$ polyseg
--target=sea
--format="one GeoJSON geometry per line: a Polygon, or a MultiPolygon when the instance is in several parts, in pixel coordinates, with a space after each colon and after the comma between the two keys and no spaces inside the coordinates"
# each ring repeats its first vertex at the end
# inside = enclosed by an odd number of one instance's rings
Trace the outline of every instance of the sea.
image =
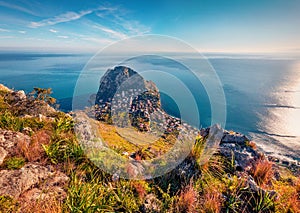
{"type": "MultiPolygon", "coordinates": [[[[119,63],[127,65],[129,60],[135,69],[147,69],[143,76],[151,78],[161,91],[162,105],[167,112],[180,118],[182,108],[187,108],[193,104],[198,108],[200,123],[196,125],[193,121],[194,115],[191,109],[185,120],[198,128],[211,126],[213,110],[212,102],[219,98],[207,90],[204,83],[198,80],[192,80],[202,75],[186,74],[183,70],[188,69],[180,63],[175,62],[177,58],[189,65],[204,60],[210,65],[212,71],[215,75],[223,92],[225,102],[223,101],[226,117],[223,127],[227,129],[242,133],[255,142],[267,154],[285,160],[300,162],[300,58],[291,55],[265,54],[234,54],[206,53],[202,59],[182,52],[172,59],[155,56],[144,55],[134,59],[129,59],[125,64],[123,60],[119,63]],[[186,98],[189,94],[194,100],[190,101],[186,98]],[[168,75],[174,73],[173,77],[168,80],[168,75]],[[182,82],[174,85],[169,82],[182,82]],[[163,73],[158,72],[167,70],[163,73]]],[[[84,94],[96,93],[102,76],[112,64],[118,64],[118,60],[118,56],[103,58],[97,61],[97,66],[90,66],[94,54],[29,52],[3,51],[0,54],[0,83],[17,90],[23,90],[27,93],[31,92],[34,87],[52,88],[53,92],[52,96],[56,98],[60,106],[60,110],[67,112],[73,110],[71,101],[84,94]],[[79,94],[77,88],[86,87],[86,91],[79,94]]],[[[205,83],[210,85],[210,81],[205,83]]]]}

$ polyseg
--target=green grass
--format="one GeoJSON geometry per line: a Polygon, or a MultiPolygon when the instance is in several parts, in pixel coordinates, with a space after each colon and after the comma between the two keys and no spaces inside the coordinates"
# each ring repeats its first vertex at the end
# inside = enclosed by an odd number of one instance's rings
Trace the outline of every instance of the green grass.
{"type": "Polygon", "coordinates": [[[0,212],[3,213],[11,213],[18,212],[19,207],[17,201],[10,197],[11,196],[6,196],[2,195],[1,197],[0,195],[0,212]]]}
{"type": "MultiPolygon", "coordinates": [[[[60,111],[53,115],[54,121],[41,121],[34,117],[19,117],[5,100],[4,96],[6,92],[0,91],[0,128],[20,132],[26,127],[31,127],[33,136],[37,131],[44,130],[51,136],[51,141],[43,146],[45,162],[53,165],[57,169],[67,174],[70,179],[67,190],[67,196],[62,205],[64,212],[139,212],[146,196],[151,193],[157,200],[159,212],[248,212],[297,212],[300,208],[300,178],[295,177],[290,171],[283,172],[280,180],[275,180],[267,169],[257,169],[257,175],[256,181],[267,190],[275,190],[278,194],[278,198],[271,197],[268,193],[256,192],[251,191],[244,177],[235,171],[234,158],[228,159],[216,153],[205,164],[201,159],[205,145],[205,139],[198,136],[191,152],[187,159],[188,164],[193,164],[198,174],[189,177],[185,174],[179,174],[178,170],[174,170],[160,177],[150,180],[143,180],[137,181],[120,179],[116,181],[112,181],[112,175],[105,172],[94,164],[96,162],[110,168],[115,166],[116,159],[109,158],[113,155],[102,154],[99,150],[85,153],[74,133],[74,120],[60,111]]],[[[120,154],[125,151],[130,153],[140,151],[149,158],[155,158],[157,153],[162,154],[171,149],[176,138],[171,135],[156,140],[145,133],[136,134],[125,128],[117,130],[114,126],[95,121],[99,127],[102,139],[116,152],[120,154]]],[[[18,212],[19,206],[18,202],[9,196],[0,196],[0,212],[18,212]]],[[[25,163],[25,159],[18,156],[13,156],[5,160],[2,169],[20,169],[25,163]]],[[[255,148],[255,144],[248,142],[247,146],[255,148]]],[[[122,160],[121,155],[116,155],[117,159],[122,160]]]]}
{"type": "Polygon", "coordinates": [[[25,163],[25,159],[21,157],[12,157],[5,160],[5,167],[10,170],[19,169],[23,167],[25,163]]]}

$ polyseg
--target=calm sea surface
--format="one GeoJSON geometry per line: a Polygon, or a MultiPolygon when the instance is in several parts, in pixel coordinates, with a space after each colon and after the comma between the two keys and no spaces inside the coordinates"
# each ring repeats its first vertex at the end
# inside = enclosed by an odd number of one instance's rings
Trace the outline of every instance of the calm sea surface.
{"type": "MultiPolygon", "coordinates": [[[[227,120],[226,125],[226,129],[231,129],[245,134],[253,140],[257,142],[258,145],[269,153],[275,156],[292,159],[300,161],[300,61],[295,59],[280,58],[259,56],[219,55],[210,55],[209,60],[219,77],[226,97],[227,120]]],[[[0,83],[12,88],[29,92],[35,87],[52,88],[54,92],[53,96],[59,100],[62,110],[67,111],[72,109],[72,97],[77,80],[82,70],[92,55],[68,54],[14,53],[16,52],[6,53],[2,52],[0,55],[0,83]]],[[[201,125],[204,127],[210,125],[209,121],[211,116],[209,100],[204,90],[204,94],[196,101],[200,109],[201,119],[201,125]]],[[[172,114],[176,115],[176,110],[171,106],[174,102],[166,95],[162,94],[164,108],[172,114]]],[[[99,67],[102,74],[91,80],[96,85],[107,68],[107,61],[103,61],[99,67]]],[[[193,63],[194,58],[186,57],[186,61],[193,63]]],[[[193,90],[193,82],[188,83],[189,89],[193,90]]],[[[189,82],[189,78],[184,76],[186,82],[189,82]]],[[[161,64],[167,68],[169,64],[161,64]]]]}

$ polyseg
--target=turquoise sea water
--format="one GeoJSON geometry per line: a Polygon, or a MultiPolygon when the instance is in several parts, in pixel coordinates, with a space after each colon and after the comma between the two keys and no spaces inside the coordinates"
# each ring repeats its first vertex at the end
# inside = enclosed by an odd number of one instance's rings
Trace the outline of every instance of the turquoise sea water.
{"type": "MultiPolygon", "coordinates": [[[[208,56],[209,61],[220,78],[226,99],[227,118],[226,129],[231,129],[245,134],[253,140],[262,148],[272,155],[296,160],[300,161],[300,61],[290,58],[281,58],[268,56],[240,55],[218,55],[214,54],[208,56]]],[[[82,70],[92,55],[82,54],[58,54],[2,52],[0,55],[0,82],[12,88],[24,90],[29,93],[33,87],[41,87],[46,88],[51,87],[54,91],[53,96],[58,99],[61,105],[61,109],[66,111],[71,110],[71,102],[75,85],[78,78],[82,70]]],[[[211,113],[209,99],[202,87],[191,80],[187,77],[183,76],[186,83],[191,91],[195,87],[201,87],[203,92],[196,101],[199,108],[201,119],[201,125],[204,127],[210,124],[211,113]]],[[[176,115],[176,111],[171,105],[175,103],[162,93],[164,108],[169,112],[176,115]]],[[[92,79],[94,85],[98,83],[101,77],[108,67],[106,61],[101,61],[97,69],[101,70],[99,77],[92,79]]],[[[171,65],[163,61],[159,61],[161,67],[172,68],[171,65]]],[[[192,63],[195,58],[186,56],[185,59],[188,63],[192,63]]],[[[152,65],[158,64],[158,61],[151,61],[152,65]]]]}

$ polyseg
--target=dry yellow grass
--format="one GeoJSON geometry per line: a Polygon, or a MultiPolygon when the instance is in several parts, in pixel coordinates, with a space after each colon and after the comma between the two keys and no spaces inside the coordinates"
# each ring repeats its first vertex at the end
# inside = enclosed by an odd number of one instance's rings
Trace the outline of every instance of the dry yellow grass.
{"type": "Polygon", "coordinates": [[[271,162],[266,160],[260,159],[262,160],[258,160],[254,168],[252,174],[253,172],[253,177],[258,185],[261,186],[268,183],[273,175],[273,169],[272,171],[273,163],[271,162]]]}
{"type": "Polygon", "coordinates": [[[50,133],[51,135],[51,133],[45,130],[40,130],[34,134],[31,139],[31,141],[32,142],[28,143],[25,141],[20,141],[17,145],[17,149],[19,153],[20,154],[25,157],[28,161],[32,162],[33,161],[37,161],[41,160],[44,156],[45,153],[43,148],[42,145],[46,145],[50,144],[51,140],[50,133]]]}
{"type": "Polygon", "coordinates": [[[129,153],[136,152],[139,150],[145,150],[149,148],[151,149],[150,154],[153,158],[154,156],[166,153],[170,149],[171,149],[175,142],[175,137],[170,136],[165,139],[146,133],[139,132],[136,130],[128,128],[116,128],[115,126],[106,124],[102,122],[97,122],[99,127],[99,131],[100,135],[106,144],[113,149],[120,152],[124,152],[125,151],[129,153]]]}

